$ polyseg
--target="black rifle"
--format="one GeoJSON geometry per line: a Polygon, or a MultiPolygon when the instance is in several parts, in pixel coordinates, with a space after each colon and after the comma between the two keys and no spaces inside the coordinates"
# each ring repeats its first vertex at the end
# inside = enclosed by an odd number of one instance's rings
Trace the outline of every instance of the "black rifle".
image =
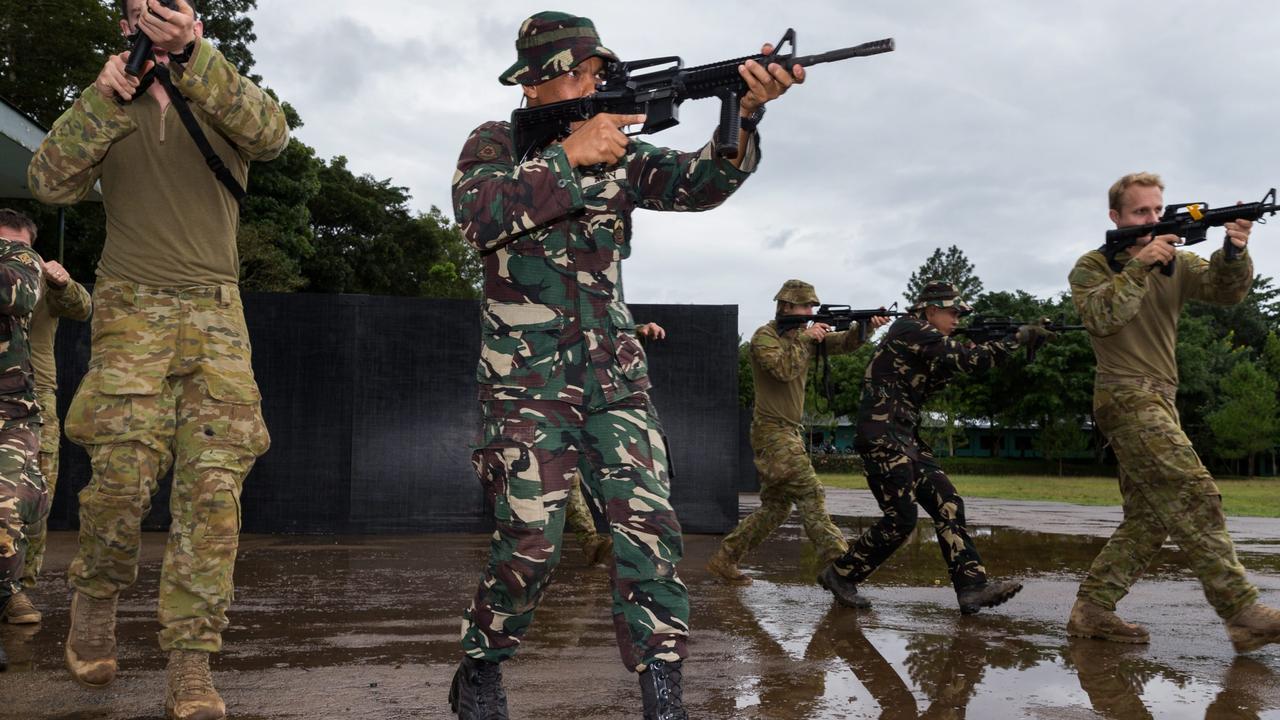
{"type": "Polygon", "coordinates": [[[673,56],[609,64],[603,84],[597,85],[597,92],[591,96],[512,111],[511,123],[516,156],[523,162],[534,151],[568,135],[572,123],[587,120],[600,113],[644,114],[646,119],[641,129],[633,134],[653,133],[678,125],[678,106],[686,100],[718,97],[722,101],[716,152],[722,157],[736,158],[738,154],[738,137],[740,129],[739,100],[748,89],[737,68],[750,59],[766,67],[775,62],[790,71],[795,65],[807,66],[894,51],[894,40],[889,38],[815,55],[796,56],[794,29],[788,29],[771,54],[757,54],[684,69],[681,57],[673,56]],[[670,66],[636,75],[632,71],[663,65],[670,66]],[[789,44],[789,52],[782,53],[783,44],[789,44]]]}
{"type": "MultiPolygon", "coordinates": [[[[1123,266],[1115,260],[1117,254],[1135,245],[1138,240],[1149,235],[1155,236],[1173,234],[1182,239],[1180,246],[1191,245],[1206,241],[1207,229],[1238,220],[1247,220],[1265,223],[1264,215],[1275,215],[1280,208],[1276,203],[1276,188],[1271,188],[1261,201],[1225,207],[1211,208],[1205,203],[1186,203],[1167,206],[1159,222],[1142,225],[1118,228],[1107,231],[1105,244],[1101,249],[1113,271],[1120,272],[1123,266]]],[[[1228,238],[1224,238],[1223,248],[1226,259],[1232,260],[1239,256],[1239,250],[1228,238]]],[[[1174,261],[1162,265],[1161,273],[1171,277],[1174,267],[1174,261]]]]}
{"type": "Polygon", "coordinates": [[[877,309],[853,310],[849,305],[821,305],[813,315],[789,315],[781,314],[776,317],[777,328],[780,334],[796,328],[806,327],[810,322],[824,323],[836,331],[847,331],[854,323],[858,324],[859,341],[864,342],[868,336],[869,320],[875,317],[899,317],[910,313],[897,311],[896,302],[887,309],[883,307],[877,309]]]}
{"type": "MultiPolygon", "coordinates": [[[[147,60],[152,59],[153,51],[153,40],[139,29],[134,39],[125,71],[130,77],[139,77],[147,60]]],[[[172,11],[178,11],[177,0],[159,0],[160,4],[172,11]]]]}
{"type": "MultiPolygon", "coordinates": [[[[962,335],[976,343],[983,343],[1010,338],[1015,335],[1022,325],[1038,325],[1054,333],[1087,330],[1084,325],[1069,325],[1064,322],[1045,319],[1034,321],[1022,321],[1007,317],[991,317],[978,315],[973,317],[967,326],[956,328],[953,334],[962,335]]],[[[1034,361],[1040,343],[1027,344],[1027,362],[1034,361]]]]}

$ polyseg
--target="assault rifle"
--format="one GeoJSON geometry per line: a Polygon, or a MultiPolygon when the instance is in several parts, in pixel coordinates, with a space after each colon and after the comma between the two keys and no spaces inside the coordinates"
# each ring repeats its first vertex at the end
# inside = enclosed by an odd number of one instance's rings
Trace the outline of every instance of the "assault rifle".
{"type": "Polygon", "coordinates": [[[605,80],[591,96],[512,111],[511,124],[516,155],[523,161],[534,151],[570,134],[571,123],[587,120],[600,113],[644,114],[646,119],[641,129],[633,134],[653,133],[678,125],[678,106],[686,100],[718,97],[721,101],[720,123],[717,139],[717,154],[727,158],[737,158],[740,126],[739,101],[748,88],[737,67],[751,59],[766,67],[775,62],[790,71],[795,65],[808,66],[894,51],[894,40],[889,38],[815,55],[796,56],[795,30],[789,28],[770,54],[758,54],[687,68],[680,57],[672,56],[613,63],[606,68],[605,80]],[[666,66],[637,75],[633,71],[666,66]],[[788,52],[783,53],[783,45],[789,45],[788,52]]]}
{"type": "MultiPolygon", "coordinates": [[[[1275,215],[1280,208],[1276,203],[1276,188],[1271,188],[1261,201],[1231,206],[1211,208],[1205,203],[1186,203],[1167,206],[1160,220],[1156,223],[1118,228],[1106,232],[1106,244],[1101,249],[1113,271],[1118,272],[1123,268],[1116,260],[1116,254],[1137,244],[1138,240],[1149,235],[1155,236],[1173,234],[1181,238],[1180,246],[1192,245],[1205,241],[1208,229],[1238,220],[1247,220],[1265,223],[1264,215],[1275,215]]],[[[1233,261],[1239,254],[1239,250],[1228,238],[1224,238],[1223,247],[1226,258],[1233,261]]],[[[1160,269],[1164,275],[1171,276],[1174,268],[1174,262],[1170,261],[1160,269]]]]}
{"type": "Polygon", "coordinates": [[[796,328],[804,327],[811,322],[822,323],[829,326],[835,331],[848,331],[853,324],[857,322],[859,342],[864,342],[868,336],[869,320],[875,317],[896,317],[909,314],[897,310],[898,306],[896,302],[887,309],[883,307],[877,309],[861,310],[853,310],[849,305],[821,305],[813,315],[778,315],[776,319],[777,327],[780,334],[796,328]]]}
{"type": "MultiPolygon", "coordinates": [[[[153,40],[139,29],[133,39],[129,58],[124,71],[131,77],[141,77],[144,65],[149,60],[153,59],[153,40]]],[[[160,4],[169,10],[176,12],[179,10],[176,0],[159,0],[160,4]]]]}
{"type": "MultiPolygon", "coordinates": [[[[1068,325],[1061,321],[1053,321],[1046,318],[1035,321],[1022,321],[1007,317],[991,317],[978,315],[974,317],[967,326],[956,328],[954,334],[964,336],[976,343],[982,343],[1005,339],[1015,335],[1022,325],[1039,325],[1050,332],[1057,333],[1087,330],[1084,325],[1068,325]]],[[[1040,343],[1027,344],[1027,362],[1033,362],[1040,343]]]]}

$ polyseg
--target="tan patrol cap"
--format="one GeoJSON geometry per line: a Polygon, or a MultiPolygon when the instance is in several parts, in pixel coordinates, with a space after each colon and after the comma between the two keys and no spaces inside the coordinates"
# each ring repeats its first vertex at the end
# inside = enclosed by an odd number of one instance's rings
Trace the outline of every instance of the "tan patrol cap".
{"type": "Polygon", "coordinates": [[[785,282],[773,299],[777,301],[785,302],[796,305],[804,305],[815,306],[821,304],[813,285],[798,279],[790,279],[785,282]]]}

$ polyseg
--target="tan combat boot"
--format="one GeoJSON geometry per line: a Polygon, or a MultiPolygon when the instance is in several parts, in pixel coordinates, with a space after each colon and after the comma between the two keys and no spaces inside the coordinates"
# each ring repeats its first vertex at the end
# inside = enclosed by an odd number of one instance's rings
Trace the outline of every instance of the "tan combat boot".
{"type": "Polygon", "coordinates": [[[117,597],[102,600],[90,597],[77,591],[73,596],[70,613],[71,617],[69,632],[65,647],[65,658],[67,666],[73,677],[79,684],[91,688],[101,688],[112,682],[117,672],[116,645],[115,636],[117,597]]]}
{"type": "Polygon", "coordinates": [[[1259,603],[1255,603],[1241,611],[1226,622],[1228,633],[1237,653],[1246,653],[1268,644],[1280,641],[1280,610],[1259,603]]]}
{"type": "Polygon", "coordinates": [[[170,720],[219,720],[226,717],[225,704],[214,687],[209,666],[209,653],[200,651],[171,650],[167,670],[167,687],[165,707],[170,720]]]}
{"type": "Polygon", "coordinates": [[[738,567],[736,562],[720,547],[705,566],[709,571],[723,579],[731,585],[745,586],[752,584],[752,578],[744,574],[738,567]]]}
{"type": "Polygon", "coordinates": [[[613,559],[613,540],[610,534],[594,533],[587,541],[583,543],[582,550],[588,561],[592,565],[602,565],[607,567],[613,559]]]}
{"type": "Polygon", "coordinates": [[[11,597],[4,611],[4,621],[10,624],[35,624],[42,622],[42,614],[34,605],[26,592],[21,591],[11,597]]]}
{"type": "Polygon", "coordinates": [[[1071,611],[1067,627],[1068,635],[1075,637],[1098,639],[1129,644],[1145,644],[1149,642],[1149,633],[1139,625],[1125,622],[1115,613],[1083,600],[1077,599],[1071,611]]]}

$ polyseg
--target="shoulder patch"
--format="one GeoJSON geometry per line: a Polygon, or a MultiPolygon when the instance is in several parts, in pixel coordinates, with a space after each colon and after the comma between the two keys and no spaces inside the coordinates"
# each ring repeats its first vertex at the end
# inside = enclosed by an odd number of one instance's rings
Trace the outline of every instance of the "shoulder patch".
{"type": "Polygon", "coordinates": [[[480,160],[487,161],[495,160],[499,156],[500,150],[498,144],[492,141],[482,141],[477,151],[476,155],[480,160]]]}

